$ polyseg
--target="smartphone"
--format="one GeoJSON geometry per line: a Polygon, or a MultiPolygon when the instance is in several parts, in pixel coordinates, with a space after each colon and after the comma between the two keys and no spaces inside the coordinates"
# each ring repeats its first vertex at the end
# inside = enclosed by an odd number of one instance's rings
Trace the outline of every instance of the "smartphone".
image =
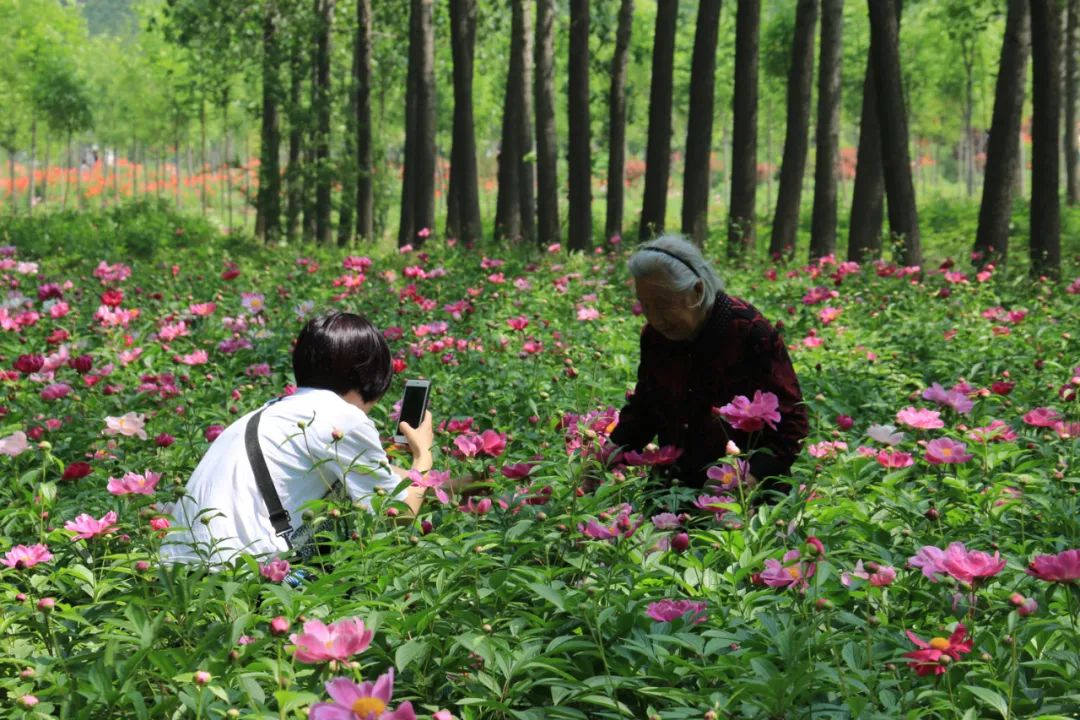
{"type": "MultiPolygon", "coordinates": [[[[413,428],[419,427],[422,423],[427,407],[431,384],[429,380],[408,380],[405,385],[404,394],[402,400],[399,421],[408,423],[413,428]]],[[[407,440],[400,432],[395,432],[394,441],[399,444],[407,444],[407,440]]]]}

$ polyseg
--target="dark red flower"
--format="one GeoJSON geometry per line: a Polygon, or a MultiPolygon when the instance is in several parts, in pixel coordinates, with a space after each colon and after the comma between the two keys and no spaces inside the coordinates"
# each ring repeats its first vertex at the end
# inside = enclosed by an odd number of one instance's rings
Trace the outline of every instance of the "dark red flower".
{"type": "Polygon", "coordinates": [[[175,442],[175,438],[169,434],[164,432],[156,436],[154,441],[156,446],[164,448],[171,446],[175,442]]]}
{"type": "Polygon", "coordinates": [[[112,308],[118,307],[123,302],[124,294],[121,289],[109,289],[102,293],[101,298],[102,304],[112,308]]]}
{"type": "Polygon", "coordinates": [[[69,366],[81,374],[89,372],[93,366],[93,359],[89,354],[84,354],[69,360],[69,366]]]}
{"type": "Polygon", "coordinates": [[[92,472],[92,468],[89,463],[82,461],[78,461],[68,465],[65,469],[62,475],[62,480],[67,481],[73,481],[78,480],[87,476],[92,472]]]}
{"type": "Polygon", "coordinates": [[[40,355],[31,354],[29,355],[20,355],[16,360],[14,364],[14,369],[26,374],[31,374],[40,371],[44,364],[44,357],[40,355]]]}

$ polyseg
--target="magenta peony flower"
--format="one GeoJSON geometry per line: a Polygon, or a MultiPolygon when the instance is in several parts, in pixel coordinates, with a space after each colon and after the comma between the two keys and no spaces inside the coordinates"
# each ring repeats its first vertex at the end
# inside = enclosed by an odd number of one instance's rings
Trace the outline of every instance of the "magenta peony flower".
{"type": "Polygon", "coordinates": [[[987,426],[975,428],[967,433],[967,437],[976,442],[986,443],[993,442],[1010,442],[1016,440],[1017,436],[1010,426],[1001,420],[995,419],[987,426]]]}
{"type": "Polygon", "coordinates": [[[673,464],[683,453],[683,449],[672,446],[665,446],[658,449],[647,449],[641,452],[629,451],[622,455],[622,460],[626,465],[635,466],[660,466],[673,464]]]}
{"type": "Polygon", "coordinates": [[[729,508],[722,506],[727,504],[731,504],[736,502],[735,498],[725,495],[701,495],[696,498],[694,502],[694,506],[700,509],[713,513],[716,521],[720,521],[725,514],[729,512],[729,508]]]}
{"type": "Polygon", "coordinates": [[[850,573],[846,572],[841,573],[841,583],[846,587],[850,586],[852,577],[859,578],[868,582],[875,587],[881,587],[889,585],[895,580],[896,574],[895,569],[890,566],[873,563],[868,563],[868,567],[864,568],[863,562],[858,560],[854,569],[850,573]]]}
{"type": "Polygon", "coordinates": [[[783,588],[794,586],[806,588],[808,579],[813,576],[816,571],[816,563],[805,563],[800,561],[800,552],[796,548],[784,554],[781,561],[770,559],[765,560],[765,569],[761,574],[761,579],[767,586],[783,588]]]}
{"type": "Polygon", "coordinates": [[[72,390],[71,386],[66,383],[53,383],[42,389],[40,393],[42,400],[49,402],[55,401],[66,397],[70,394],[72,390]]]}
{"type": "Polygon", "coordinates": [[[389,704],[393,694],[394,671],[391,667],[387,673],[382,675],[374,682],[363,682],[358,684],[346,678],[336,678],[326,683],[326,689],[333,702],[327,703],[317,703],[311,706],[309,713],[309,720],[415,720],[415,713],[410,702],[406,701],[395,710],[389,710],[389,704]]]}
{"type": "Polygon", "coordinates": [[[973,402],[962,392],[955,389],[947,390],[938,383],[934,382],[931,387],[922,394],[923,399],[951,408],[959,414],[965,414],[970,412],[973,407],[973,402]]]}
{"type": "Polygon", "coordinates": [[[107,491],[115,495],[127,495],[131,494],[152,495],[161,477],[160,474],[148,470],[142,475],[131,472],[126,473],[121,479],[110,477],[107,484],[107,491]]]}
{"type": "Polygon", "coordinates": [[[1022,417],[1025,423],[1034,427],[1047,428],[1051,428],[1054,424],[1062,419],[1059,413],[1051,408],[1043,407],[1037,407],[1027,413],[1022,417]]]}
{"type": "Polygon", "coordinates": [[[777,422],[781,421],[781,416],[778,410],[779,404],[777,396],[770,392],[755,391],[753,401],[743,396],[737,396],[729,403],[713,411],[735,428],[747,432],[752,432],[760,430],[766,425],[775,430],[777,422]]]}
{"type": "Polygon", "coordinates": [[[449,496],[444,488],[445,485],[450,478],[450,472],[431,470],[426,473],[426,476],[414,470],[410,470],[406,476],[412,481],[412,485],[416,487],[424,487],[433,489],[438,500],[442,504],[447,504],[450,500],[449,496]]]}
{"type": "Polygon", "coordinates": [[[958,624],[955,630],[949,638],[934,637],[927,643],[910,631],[906,633],[909,639],[921,649],[907,653],[903,656],[910,658],[909,666],[914,669],[919,676],[924,676],[930,674],[938,675],[945,672],[949,662],[959,660],[960,655],[970,652],[972,648],[971,638],[967,636],[967,628],[962,624],[958,624]]]}
{"type": "Polygon", "coordinates": [[[1018,593],[1012,593],[1009,599],[1012,604],[1017,607],[1018,614],[1022,617],[1027,617],[1033,614],[1038,610],[1038,602],[1032,598],[1026,598],[1022,595],[1018,593]]]}
{"type": "Polygon", "coordinates": [[[940,418],[940,412],[926,409],[911,407],[907,407],[896,414],[897,421],[903,425],[916,429],[928,430],[931,429],[939,429],[944,427],[944,423],[940,418]]]}
{"type": "Polygon", "coordinates": [[[1055,582],[1070,583],[1080,580],[1080,549],[1070,549],[1054,555],[1037,555],[1031,562],[1026,572],[1032,576],[1048,582],[1055,582]]]}
{"type": "Polygon", "coordinates": [[[965,444],[946,438],[938,438],[927,442],[925,458],[930,464],[959,464],[971,460],[973,456],[967,452],[965,444]]]}
{"type": "Polygon", "coordinates": [[[942,564],[945,552],[935,546],[923,546],[914,557],[909,558],[908,562],[909,566],[920,568],[925,577],[933,582],[937,582],[937,575],[947,573],[942,564]]]}
{"type": "Polygon", "coordinates": [[[7,552],[0,562],[10,568],[19,569],[30,568],[40,563],[49,562],[54,557],[45,544],[36,544],[31,546],[17,545],[7,552]]]}
{"type": "Polygon", "coordinates": [[[370,644],[373,637],[373,631],[367,629],[361,619],[355,617],[337,621],[328,626],[318,620],[310,620],[304,623],[302,633],[290,635],[290,640],[296,647],[295,659],[301,662],[312,664],[334,660],[343,661],[366,650],[370,644]]]}
{"type": "Polygon", "coordinates": [[[285,560],[276,558],[260,566],[260,574],[265,578],[275,583],[280,583],[287,577],[290,571],[290,564],[285,560]]]}
{"type": "Polygon", "coordinates": [[[210,443],[214,442],[221,434],[225,430],[224,426],[218,424],[214,424],[207,427],[204,431],[204,436],[207,442],[210,443]]]}
{"type": "Polygon", "coordinates": [[[81,514],[72,521],[65,523],[65,529],[76,533],[71,540],[89,539],[111,533],[117,529],[117,512],[109,511],[101,519],[96,519],[88,514],[81,514]]]}
{"type": "Polygon", "coordinates": [[[667,599],[649,604],[646,613],[650,618],[658,622],[670,622],[690,613],[690,623],[699,624],[707,619],[705,612],[707,607],[706,603],[687,600],[674,600],[667,599]]]}

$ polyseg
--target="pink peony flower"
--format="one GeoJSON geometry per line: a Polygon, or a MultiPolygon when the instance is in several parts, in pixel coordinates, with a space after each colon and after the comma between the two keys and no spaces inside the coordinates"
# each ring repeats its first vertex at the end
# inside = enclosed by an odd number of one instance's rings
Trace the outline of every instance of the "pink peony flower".
{"type": "Polygon", "coordinates": [[[145,416],[141,414],[130,412],[118,417],[109,416],[105,417],[106,427],[103,434],[110,435],[135,436],[145,440],[149,438],[145,430],[145,416]]]}
{"type": "Polygon", "coordinates": [[[70,394],[72,390],[71,386],[66,383],[54,383],[47,386],[41,390],[40,397],[45,401],[50,402],[58,400],[66,397],[70,394]]]}
{"type": "Polygon", "coordinates": [[[111,533],[118,529],[116,523],[118,514],[114,511],[109,511],[101,519],[95,519],[91,515],[83,513],[78,516],[72,521],[68,521],[64,526],[66,530],[76,533],[71,540],[89,539],[111,533]]]}
{"type": "Polygon", "coordinates": [[[946,574],[947,571],[943,568],[944,552],[935,546],[923,546],[916,555],[909,558],[908,562],[909,566],[920,568],[925,577],[932,582],[937,582],[937,574],[946,574]]]}
{"type": "Polygon", "coordinates": [[[635,466],[658,466],[669,465],[675,462],[683,453],[682,449],[672,446],[665,446],[658,449],[647,449],[641,452],[629,451],[623,454],[622,460],[626,465],[635,466]]]}
{"type": "Polygon", "coordinates": [[[896,414],[897,421],[903,425],[916,429],[928,430],[931,429],[939,429],[944,427],[944,423],[940,418],[940,412],[924,409],[912,407],[907,407],[896,414]]]}
{"type": "Polygon", "coordinates": [[[706,477],[723,492],[734,490],[746,481],[750,476],[749,462],[737,458],[733,464],[723,463],[709,467],[706,472],[706,477]]]}
{"type": "Polygon", "coordinates": [[[1032,598],[1026,598],[1022,595],[1018,593],[1013,593],[1009,599],[1012,604],[1017,607],[1017,611],[1020,616],[1025,617],[1032,615],[1038,610],[1038,602],[1032,598]]]}
{"type": "Polygon", "coordinates": [[[976,442],[986,443],[993,442],[1009,442],[1017,440],[1017,435],[1008,424],[1000,420],[995,419],[987,426],[975,428],[967,433],[967,437],[976,442]]]}
{"type": "Polygon", "coordinates": [[[941,558],[939,566],[945,573],[966,584],[972,584],[982,579],[996,575],[1005,567],[1006,561],[995,551],[994,556],[978,551],[967,550],[963,543],[953,542],[946,548],[941,558]]]}
{"type": "Polygon", "coordinates": [[[336,621],[328,626],[319,620],[313,619],[304,623],[302,633],[290,635],[290,640],[296,647],[295,659],[301,662],[311,664],[325,662],[332,660],[345,661],[367,649],[373,637],[373,631],[366,628],[362,620],[355,617],[336,621]]]}
{"type": "Polygon", "coordinates": [[[491,511],[493,504],[492,500],[486,497],[478,500],[470,496],[465,503],[459,506],[459,510],[467,513],[479,515],[484,515],[491,511]]]}
{"type": "Polygon", "coordinates": [[[938,438],[927,442],[925,458],[930,464],[959,464],[971,460],[973,456],[967,452],[965,444],[946,438],[938,438]]]}
{"type": "Polygon", "coordinates": [[[49,562],[54,557],[45,544],[36,544],[31,546],[17,545],[7,552],[0,562],[10,568],[19,569],[30,568],[40,563],[49,562]]]}
{"type": "Polygon", "coordinates": [[[214,424],[207,427],[204,431],[204,436],[207,442],[210,443],[214,442],[221,434],[225,430],[224,426],[218,424],[214,424]]]}
{"type": "Polygon", "coordinates": [[[707,619],[705,612],[707,607],[706,603],[687,600],[674,600],[667,599],[656,602],[649,603],[646,613],[648,617],[658,622],[671,622],[690,613],[690,622],[697,625],[707,619]]]}
{"type": "Polygon", "coordinates": [[[426,473],[426,476],[414,470],[410,470],[406,476],[411,480],[414,487],[432,488],[438,500],[441,504],[447,504],[450,500],[449,496],[444,488],[451,475],[449,471],[441,471],[431,470],[426,473]]]}
{"type": "Polygon", "coordinates": [[[951,408],[959,414],[965,414],[971,411],[974,404],[965,394],[956,390],[946,390],[940,384],[935,382],[930,388],[923,392],[922,398],[951,408]]]}
{"type": "Polygon", "coordinates": [[[779,404],[777,396],[770,392],[763,393],[759,390],[754,393],[753,401],[743,396],[736,396],[730,403],[719,408],[714,408],[713,412],[721,417],[733,427],[746,432],[752,432],[760,430],[766,425],[775,430],[777,422],[781,421],[781,416],[778,410],[779,404]]]}
{"type": "Polygon", "coordinates": [[[394,672],[392,666],[386,674],[380,675],[375,682],[363,682],[358,684],[346,678],[336,678],[326,683],[326,690],[333,702],[327,703],[317,703],[311,706],[308,716],[310,720],[415,720],[415,713],[410,702],[406,701],[395,710],[388,709],[393,694],[394,672]]]}
{"type": "Polygon", "coordinates": [[[911,454],[890,448],[879,451],[876,456],[876,461],[884,467],[891,469],[896,469],[912,466],[914,461],[911,454]]]}
{"type": "Polygon", "coordinates": [[[811,563],[800,562],[800,550],[794,549],[784,553],[781,561],[770,559],[765,560],[765,569],[761,574],[761,579],[767,586],[783,588],[794,586],[805,588],[808,580],[816,571],[816,563],[811,563]]]}
{"type": "Polygon", "coordinates": [[[523,316],[508,318],[507,323],[510,328],[516,331],[522,331],[529,325],[529,321],[527,317],[523,316]]]}
{"type": "Polygon", "coordinates": [[[290,571],[290,565],[288,561],[276,558],[260,566],[260,575],[274,583],[280,583],[287,577],[290,571]]]}
{"type": "Polygon", "coordinates": [[[1031,562],[1026,572],[1034,577],[1049,582],[1071,583],[1080,580],[1080,549],[1070,549],[1054,555],[1037,555],[1031,562]]]}
{"type": "Polygon", "coordinates": [[[148,470],[142,475],[131,472],[126,473],[121,479],[110,477],[107,486],[107,491],[115,495],[126,495],[131,494],[152,495],[161,477],[160,474],[148,470]]]}
{"type": "Polygon", "coordinates": [[[1052,428],[1054,424],[1062,419],[1059,413],[1051,408],[1043,407],[1038,407],[1026,413],[1023,417],[1023,421],[1030,426],[1044,428],[1052,428]]]}
{"type": "Polygon", "coordinates": [[[701,495],[695,499],[694,506],[700,509],[713,513],[716,521],[719,521],[730,510],[723,505],[729,505],[737,501],[731,496],[723,495],[718,496],[712,495],[701,495]]]}
{"type": "Polygon", "coordinates": [[[889,585],[895,580],[896,574],[895,569],[890,566],[873,563],[869,563],[869,568],[864,568],[863,562],[858,560],[855,567],[850,573],[844,571],[841,575],[841,583],[846,587],[850,586],[852,576],[867,581],[872,585],[876,587],[881,587],[889,585]]]}
{"type": "Polygon", "coordinates": [[[190,366],[196,366],[206,364],[209,360],[209,356],[206,350],[199,349],[191,353],[180,356],[180,354],[173,359],[179,363],[190,366]]]}
{"type": "Polygon", "coordinates": [[[654,527],[660,530],[671,530],[681,527],[681,522],[679,517],[674,514],[669,512],[664,512],[651,517],[654,527]]]}

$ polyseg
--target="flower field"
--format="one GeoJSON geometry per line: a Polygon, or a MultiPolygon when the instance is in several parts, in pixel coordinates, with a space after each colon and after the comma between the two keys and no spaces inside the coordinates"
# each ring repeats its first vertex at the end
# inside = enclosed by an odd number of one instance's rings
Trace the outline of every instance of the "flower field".
{"type": "MultiPolygon", "coordinates": [[[[35,257],[31,247],[0,250],[6,298],[0,312],[0,701],[3,717],[138,718],[667,718],[1073,718],[1080,709],[1080,280],[1058,284],[961,264],[916,268],[823,261],[812,266],[721,270],[731,294],[749,300],[784,331],[810,413],[811,431],[785,501],[761,505],[741,474],[742,447],[710,473],[718,487],[700,492],[657,483],[655,466],[671,462],[677,450],[659,447],[601,466],[603,442],[635,377],[640,326],[620,243],[591,256],[452,248],[434,247],[388,255],[274,249],[228,258],[179,248],[167,263],[125,265],[118,257],[35,257]],[[464,498],[436,486],[416,524],[402,525],[385,497],[369,512],[331,501],[310,509],[329,546],[311,579],[294,588],[284,559],[248,559],[220,572],[160,565],[156,551],[170,530],[169,507],[210,442],[236,417],[292,389],[290,345],[306,318],[329,307],[364,312],[387,334],[398,378],[372,416],[387,437],[404,378],[432,379],[438,471],[482,479],[482,491],[464,498]]],[[[726,409],[750,420],[769,399],[755,396],[726,409]]]]}

